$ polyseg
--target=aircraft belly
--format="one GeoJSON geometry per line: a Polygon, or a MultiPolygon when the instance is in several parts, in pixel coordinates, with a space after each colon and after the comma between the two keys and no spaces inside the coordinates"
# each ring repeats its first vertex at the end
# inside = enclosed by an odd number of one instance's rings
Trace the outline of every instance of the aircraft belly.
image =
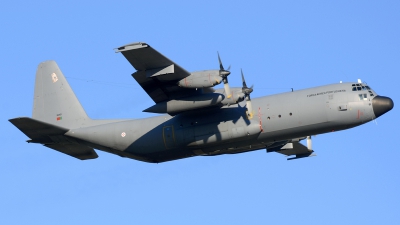
{"type": "Polygon", "coordinates": [[[154,162],[162,162],[199,155],[204,155],[216,150],[221,149],[221,146],[228,145],[245,141],[250,141],[249,143],[256,141],[259,134],[261,132],[259,122],[242,117],[246,115],[240,110],[234,108],[230,108],[219,114],[214,115],[210,118],[200,117],[196,115],[178,115],[166,121],[145,134],[133,142],[127,151],[147,158],[154,162]],[[157,136],[163,137],[163,143],[157,143],[157,136]],[[167,140],[166,129],[169,129],[171,139],[167,140]]]}
{"type": "Polygon", "coordinates": [[[243,124],[238,123],[236,124],[231,121],[222,121],[220,122],[211,123],[205,124],[196,124],[195,126],[187,128],[177,130],[177,140],[180,141],[178,145],[184,148],[201,148],[210,145],[218,144],[222,142],[232,142],[260,133],[260,126],[255,122],[250,123],[249,125],[243,124]]]}

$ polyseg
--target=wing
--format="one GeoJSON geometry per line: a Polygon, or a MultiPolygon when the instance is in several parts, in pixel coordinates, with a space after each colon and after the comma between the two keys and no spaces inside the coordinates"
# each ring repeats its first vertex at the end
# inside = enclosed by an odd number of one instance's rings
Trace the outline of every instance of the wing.
{"type": "Polygon", "coordinates": [[[124,56],[137,71],[131,75],[135,78],[135,79],[152,99],[156,103],[168,100],[199,94],[203,91],[201,90],[182,88],[177,85],[177,81],[178,81],[190,75],[190,73],[145,43],[139,42],[122,46],[116,49],[116,53],[121,52],[124,56]]]}

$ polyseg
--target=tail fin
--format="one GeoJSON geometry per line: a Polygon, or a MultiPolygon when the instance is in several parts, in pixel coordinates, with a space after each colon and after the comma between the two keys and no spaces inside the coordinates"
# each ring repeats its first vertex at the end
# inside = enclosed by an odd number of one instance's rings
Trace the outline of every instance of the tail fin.
{"type": "Polygon", "coordinates": [[[35,89],[34,94],[34,101],[32,117],[37,120],[62,127],[71,129],[74,128],[78,128],[84,125],[89,119],[86,113],[78,100],[72,90],[60,69],[55,61],[46,61],[39,64],[36,75],[35,89]]]}

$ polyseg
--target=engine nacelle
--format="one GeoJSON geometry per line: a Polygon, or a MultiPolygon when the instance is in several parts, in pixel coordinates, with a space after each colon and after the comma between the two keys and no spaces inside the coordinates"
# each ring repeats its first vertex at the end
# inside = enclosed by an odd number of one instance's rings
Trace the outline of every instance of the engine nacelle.
{"type": "Polygon", "coordinates": [[[177,82],[178,86],[185,88],[199,88],[212,87],[222,82],[222,78],[219,74],[219,70],[207,70],[203,71],[199,71],[193,72],[187,77],[177,82]]]}
{"type": "Polygon", "coordinates": [[[214,93],[201,94],[203,95],[192,96],[180,99],[175,99],[158,103],[144,110],[144,112],[162,113],[166,113],[174,115],[180,112],[186,111],[213,106],[220,104],[223,100],[225,98],[223,94],[214,93]]]}

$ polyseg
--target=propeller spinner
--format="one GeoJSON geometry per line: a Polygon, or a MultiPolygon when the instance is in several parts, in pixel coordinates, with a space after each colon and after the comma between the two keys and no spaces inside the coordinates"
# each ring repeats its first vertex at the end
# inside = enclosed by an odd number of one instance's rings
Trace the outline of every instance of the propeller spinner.
{"type": "Polygon", "coordinates": [[[230,65],[226,71],[224,68],[222,62],[220,58],[219,52],[217,52],[218,56],[219,63],[220,67],[219,74],[222,78],[224,85],[224,87],[227,98],[229,98],[233,95],[231,95],[230,86],[229,86],[227,77],[230,73],[229,68],[230,70],[230,65]]]}
{"type": "Polygon", "coordinates": [[[247,86],[244,77],[242,69],[241,68],[241,73],[243,85],[242,88],[242,93],[243,93],[245,97],[247,110],[247,114],[248,118],[252,118],[253,116],[253,112],[251,100],[250,95],[253,91],[253,84],[249,89],[247,86]]]}

